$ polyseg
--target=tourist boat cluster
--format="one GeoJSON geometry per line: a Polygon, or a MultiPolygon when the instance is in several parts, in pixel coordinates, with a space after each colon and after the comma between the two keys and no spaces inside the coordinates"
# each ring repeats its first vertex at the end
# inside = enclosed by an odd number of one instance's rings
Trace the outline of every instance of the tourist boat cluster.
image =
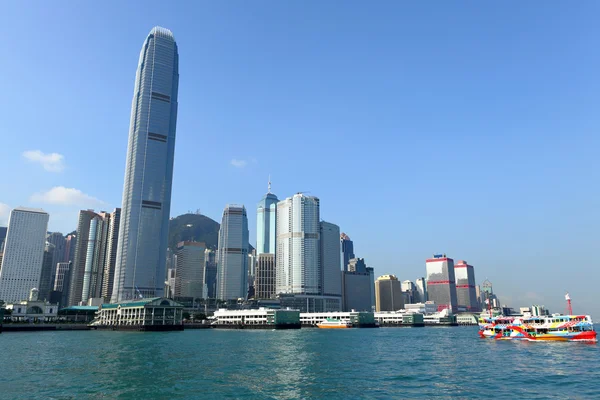
{"type": "Polygon", "coordinates": [[[526,314],[522,316],[502,316],[482,315],[479,320],[479,337],[488,338],[500,340],[552,341],[568,341],[597,342],[597,333],[594,329],[593,322],[589,315],[576,315],[572,314],[571,299],[567,293],[566,298],[568,303],[569,315],[556,314],[541,316],[526,314]]]}

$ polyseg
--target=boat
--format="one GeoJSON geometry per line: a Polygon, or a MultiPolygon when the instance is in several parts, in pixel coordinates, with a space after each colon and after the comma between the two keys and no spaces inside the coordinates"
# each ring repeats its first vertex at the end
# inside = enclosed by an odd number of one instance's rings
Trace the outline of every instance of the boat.
{"type": "Polygon", "coordinates": [[[528,313],[522,316],[505,316],[501,315],[494,317],[490,315],[489,317],[481,316],[479,320],[479,336],[482,338],[489,338],[499,340],[553,341],[570,341],[597,342],[597,333],[594,329],[593,322],[589,315],[573,315],[569,295],[567,296],[569,315],[556,314],[541,316],[535,316],[528,313]]]}
{"type": "Polygon", "coordinates": [[[319,328],[326,329],[341,329],[352,328],[353,326],[351,322],[347,320],[341,320],[329,318],[328,318],[317,324],[318,329],[319,328]]]}

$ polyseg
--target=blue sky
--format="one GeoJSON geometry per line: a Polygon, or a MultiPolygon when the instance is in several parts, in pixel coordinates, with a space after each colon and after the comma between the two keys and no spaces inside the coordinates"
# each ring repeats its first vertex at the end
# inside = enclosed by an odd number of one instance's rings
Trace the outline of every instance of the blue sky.
{"type": "Polygon", "coordinates": [[[160,25],[173,30],[180,52],[180,85],[172,216],[196,209],[218,221],[226,203],[243,203],[249,210],[251,242],[255,243],[255,205],[266,192],[268,175],[272,176],[273,190],[281,199],[301,190],[321,198],[322,218],[338,224],[355,242],[356,253],[380,274],[395,273],[403,281],[425,275],[425,258],[441,252],[474,264],[478,283],[489,277],[502,301],[510,305],[545,304],[561,313],[565,289],[572,294],[575,311],[600,315],[598,302],[600,222],[599,108],[600,104],[598,3],[444,2],[435,3],[382,1],[372,4],[357,1],[291,2],[133,2],[5,3],[0,4],[0,88],[0,118],[2,181],[0,188],[0,224],[6,222],[7,210],[18,205],[41,207],[51,213],[50,230],[74,231],[79,208],[109,209],[120,205],[135,71],[142,43],[153,26],[160,25]]]}

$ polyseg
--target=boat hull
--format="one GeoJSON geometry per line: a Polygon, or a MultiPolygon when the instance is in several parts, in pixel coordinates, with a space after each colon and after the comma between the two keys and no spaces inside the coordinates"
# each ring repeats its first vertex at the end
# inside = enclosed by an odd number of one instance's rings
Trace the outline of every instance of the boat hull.
{"type": "Polygon", "coordinates": [[[556,332],[544,334],[530,334],[517,327],[511,329],[504,332],[497,333],[491,330],[482,331],[478,332],[481,338],[485,338],[499,340],[515,340],[538,341],[552,341],[569,342],[573,341],[588,342],[597,342],[597,334],[595,331],[575,332],[556,332]]]}

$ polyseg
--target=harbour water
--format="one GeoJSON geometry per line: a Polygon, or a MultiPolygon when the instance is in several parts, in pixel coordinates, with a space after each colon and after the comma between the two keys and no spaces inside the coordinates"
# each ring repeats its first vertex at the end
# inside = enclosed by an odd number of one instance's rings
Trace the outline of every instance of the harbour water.
{"type": "Polygon", "coordinates": [[[574,343],[536,343],[478,339],[476,327],[435,328],[393,328],[330,330],[308,329],[280,331],[244,330],[193,330],[155,333],[98,331],[4,333],[0,335],[0,398],[4,399],[173,398],[323,399],[452,398],[526,398],[530,399],[569,398],[600,398],[600,347],[596,344],[574,343]]]}

